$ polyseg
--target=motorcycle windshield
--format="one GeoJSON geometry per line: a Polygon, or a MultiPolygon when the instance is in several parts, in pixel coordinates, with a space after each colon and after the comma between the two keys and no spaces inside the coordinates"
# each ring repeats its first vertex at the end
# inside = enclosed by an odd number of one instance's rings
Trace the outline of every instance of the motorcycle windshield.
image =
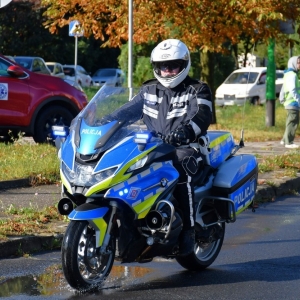
{"type": "MultiPolygon", "coordinates": [[[[97,151],[105,151],[115,145],[125,137],[132,133],[132,132],[140,130],[143,124],[141,119],[142,117],[142,112],[139,108],[122,111],[122,114],[112,114],[117,110],[130,101],[133,96],[140,90],[138,89],[132,89],[121,87],[114,87],[105,85],[99,89],[99,90],[84,109],[83,109],[73,121],[70,129],[76,131],[76,128],[80,127],[80,134],[83,139],[83,132],[94,133],[95,137],[90,139],[96,139],[96,135],[101,132],[101,143],[98,142],[95,147],[90,145],[93,149],[97,148],[97,151]],[[104,146],[100,146],[102,142],[104,146]]],[[[92,150],[90,149],[85,149],[82,151],[86,154],[92,150]]],[[[86,145],[91,143],[85,143],[86,145]]]]}

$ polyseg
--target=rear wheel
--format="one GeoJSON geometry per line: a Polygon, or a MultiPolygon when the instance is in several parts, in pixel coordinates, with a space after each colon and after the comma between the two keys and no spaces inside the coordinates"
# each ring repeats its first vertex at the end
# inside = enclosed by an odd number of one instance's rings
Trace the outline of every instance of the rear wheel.
{"type": "Polygon", "coordinates": [[[195,241],[194,252],[187,256],[179,257],[181,256],[176,257],[177,262],[183,267],[189,270],[199,271],[205,269],[213,263],[217,257],[221,249],[223,243],[225,231],[225,223],[219,223],[209,227],[204,231],[200,226],[195,226],[195,234],[196,238],[195,241]]]}
{"type": "Polygon", "coordinates": [[[112,236],[109,243],[108,248],[105,254],[100,254],[100,249],[96,247],[96,234],[94,229],[85,221],[71,221],[66,231],[62,244],[62,266],[65,277],[70,286],[78,290],[91,290],[100,286],[109,274],[113,265],[115,255],[116,243],[114,238],[112,236]]]}
{"type": "Polygon", "coordinates": [[[71,112],[65,108],[61,106],[55,106],[49,107],[40,113],[35,124],[35,133],[33,137],[34,141],[38,143],[52,142],[52,126],[57,124],[63,125],[70,126],[72,120],[75,116],[71,112]]]}

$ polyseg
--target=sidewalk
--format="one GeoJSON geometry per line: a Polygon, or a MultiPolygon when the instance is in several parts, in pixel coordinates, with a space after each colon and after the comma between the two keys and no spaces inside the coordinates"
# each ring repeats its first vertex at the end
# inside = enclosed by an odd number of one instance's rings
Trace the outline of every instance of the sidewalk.
{"type": "MultiPolygon", "coordinates": [[[[12,204],[17,207],[28,207],[32,205],[41,209],[47,206],[56,204],[60,198],[60,185],[47,185],[34,187],[30,187],[27,179],[12,181],[0,182],[0,219],[5,217],[4,211],[12,204]]],[[[35,251],[39,251],[53,247],[59,247],[64,233],[67,226],[67,222],[51,222],[47,225],[51,231],[51,234],[44,234],[22,237],[18,236],[8,237],[8,241],[0,242],[0,258],[9,257],[26,253],[31,253],[35,251]]],[[[300,182],[300,174],[295,178],[291,178],[284,176],[284,172],[280,170],[279,171],[259,174],[258,179],[258,185],[255,199],[258,209],[261,201],[275,201],[278,196],[294,193],[299,190],[300,182]]],[[[279,144],[279,141],[272,141],[270,142],[263,142],[245,143],[245,147],[239,150],[237,154],[253,154],[257,156],[259,162],[263,156],[281,155],[293,151],[297,151],[300,155],[300,150],[287,149],[283,146],[279,144]]]]}

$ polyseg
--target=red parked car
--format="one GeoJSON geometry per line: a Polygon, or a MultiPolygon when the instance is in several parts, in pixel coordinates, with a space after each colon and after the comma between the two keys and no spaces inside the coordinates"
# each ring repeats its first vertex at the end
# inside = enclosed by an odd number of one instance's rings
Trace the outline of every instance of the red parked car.
{"type": "Polygon", "coordinates": [[[7,136],[10,130],[14,135],[20,132],[24,132],[26,136],[32,136],[35,142],[40,143],[46,142],[52,139],[52,135],[51,126],[58,124],[69,126],[72,120],[87,104],[87,98],[84,92],[77,89],[58,77],[34,73],[19,65],[15,62],[0,54],[0,136],[7,136]]]}

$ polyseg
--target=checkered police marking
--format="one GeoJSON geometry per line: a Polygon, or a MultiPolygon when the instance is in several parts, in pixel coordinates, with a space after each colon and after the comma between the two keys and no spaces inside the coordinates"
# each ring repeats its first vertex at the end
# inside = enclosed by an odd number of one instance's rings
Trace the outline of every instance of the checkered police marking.
{"type": "Polygon", "coordinates": [[[127,197],[126,198],[131,200],[135,200],[139,194],[141,190],[141,188],[131,187],[127,197]]]}
{"type": "Polygon", "coordinates": [[[8,100],[8,84],[2,83],[0,83],[0,100],[8,100]]]}

